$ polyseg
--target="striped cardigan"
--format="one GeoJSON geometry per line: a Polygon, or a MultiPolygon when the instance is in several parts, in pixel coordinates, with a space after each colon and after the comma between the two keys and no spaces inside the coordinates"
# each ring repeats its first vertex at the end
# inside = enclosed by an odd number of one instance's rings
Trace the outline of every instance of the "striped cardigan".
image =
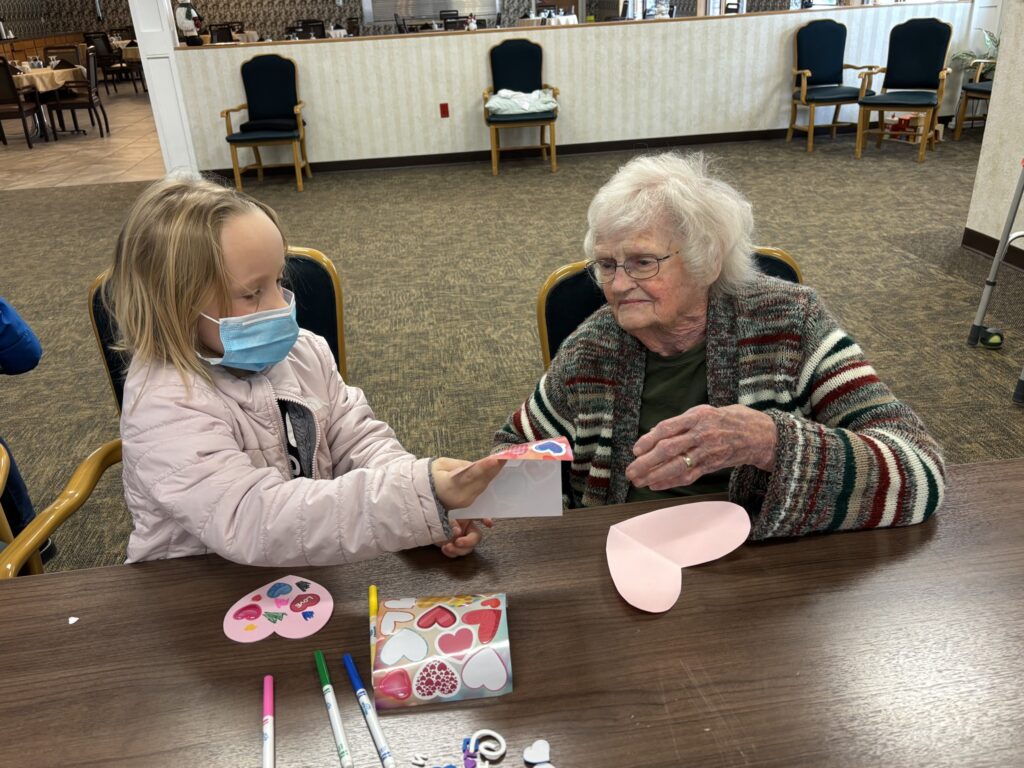
{"type": "MultiPolygon", "coordinates": [[[[713,296],[709,303],[707,329],[707,374],[710,405],[718,407],[739,403],[771,415],[777,427],[776,469],[769,474],[752,466],[739,466],[730,473],[729,496],[752,515],[751,539],[801,535],[813,532],[915,524],[928,518],[942,501],[945,470],[939,447],[916,415],[882,383],[856,343],[837,324],[812,289],[761,276],[738,296],[713,296]]],[[[532,395],[494,436],[497,446],[562,435],[570,441],[575,456],[563,487],[567,507],[623,503],[630,487],[625,474],[637,438],[646,348],[618,326],[608,306],[595,312],[565,341],[532,395]]]]}

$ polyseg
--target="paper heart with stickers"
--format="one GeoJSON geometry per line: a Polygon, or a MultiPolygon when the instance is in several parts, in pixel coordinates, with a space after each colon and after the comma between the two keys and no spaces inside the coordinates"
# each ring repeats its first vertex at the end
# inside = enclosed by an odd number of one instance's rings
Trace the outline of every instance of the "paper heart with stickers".
{"type": "Polygon", "coordinates": [[[620,595],[633,606],[648,612],[657,613],[669,610],[677,601],[681,592],[682,569],[721,558],[741,545],[750,533],[750,518],[743,508],[730,502],[712,501],[686,504],[664,508],[623,521],[610,527],[606,542],[606,555],[611,576],[620,595]]]}
{"type": "Polygon", "coordinates": [[[451,511],[451,519],[512,518],[562,515],[562,462],[571,462],[574,458],[567,438],[559,437],[508,446],[492,456],[506,460],[504,467],[469,507],[451,511]]]}
{"type": "Polygon", "coordinates": [[[380,711],[429,703],[491,697],[511,692],[513,684],[507,621],[507,595],[493,594],[444,596],[390,599],[381,602],[375,621],[373,680],[375,706],[380,711]],[[381,629],[396,626],[395,613],[401,616],[401,628],[387,636],[381,629]]]}
{"type": "Polygon", "coordinates": [[[324,587],[313,581],[298,576],[290,575],[266,584],[238,600],[224,615],[223,630],[226,636],[232,640],[245,643],[255,642],[275,634],[290,639],[298,639],[308,637],[323,628],[331,617],[334,605],[332,596],[324,587]]]}

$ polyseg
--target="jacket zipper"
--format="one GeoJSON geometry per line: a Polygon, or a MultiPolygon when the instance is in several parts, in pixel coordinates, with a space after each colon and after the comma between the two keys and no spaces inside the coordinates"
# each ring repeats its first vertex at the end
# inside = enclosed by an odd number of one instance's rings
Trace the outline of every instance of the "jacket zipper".
{"type": "MultiPolygon", "coordinates": [[[[279,396],[273,388],[268,379],[267,383],[276,405],[278,400],[293,403],[307,410],[312,418],[315,428],[316,435],[313,454],[311,458],[312,480],[320,479],[317,464],[318,449],[321,442],[321,429],[312,408],[305,402],[299,399],[286,396],[279,396]]],[[[288,455],[287,436],[287,429],[279,407],[277,407],[276,412],[280,424],[282,445],[287,460],[288,455]]]]}

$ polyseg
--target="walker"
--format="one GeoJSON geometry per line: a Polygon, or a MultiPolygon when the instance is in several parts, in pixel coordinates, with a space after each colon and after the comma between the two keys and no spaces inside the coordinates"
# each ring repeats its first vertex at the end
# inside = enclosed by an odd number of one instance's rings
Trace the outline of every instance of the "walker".
{"type": "MultiPolygon", "coordinates": [[[[998,329],[986,327],[984,321],[993,288],[996,284],[996,275],[1000,265],[1008,250],[1009,245],[1016,240],[1024,237],[1024,230],[1011,233],[1011,228],[1024,195],[1024,160],[1021,161],[1022,169],[1008,213],[999,244],[993,258],[992,266],[984,287],[980,303],[967,342],[969,346],[977,346],[980,342],[985,348],[996,349],[1001,348],[1005,333],[998,329]]],[[[1013,403],[1024,406],[1024,370],[1023,368],[1013,395],[1013,403]]]]}

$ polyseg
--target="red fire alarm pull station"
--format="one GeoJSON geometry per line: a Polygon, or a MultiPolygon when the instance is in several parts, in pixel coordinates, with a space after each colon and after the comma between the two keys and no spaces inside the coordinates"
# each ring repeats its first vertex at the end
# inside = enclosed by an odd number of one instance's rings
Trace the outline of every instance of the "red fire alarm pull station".
{"type": "Polygon", "coordinates": [[[448,103],[440,103],[440,118],[449,118],[449,107],[448,103]]]}

